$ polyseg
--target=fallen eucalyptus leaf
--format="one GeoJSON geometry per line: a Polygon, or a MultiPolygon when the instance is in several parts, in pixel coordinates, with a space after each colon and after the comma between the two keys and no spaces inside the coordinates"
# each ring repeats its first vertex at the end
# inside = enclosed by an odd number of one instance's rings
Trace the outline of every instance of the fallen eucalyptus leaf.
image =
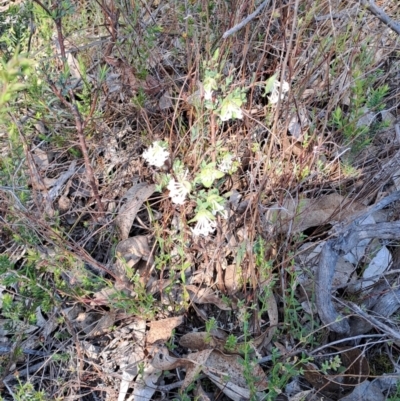
{"type": "Polygon", "coordinates": [[[341,221],[349,218],[356,213],[364,209],[364,206],[356,202],[352,202],[338,194],[334,193],[329,195],[323,196],[316,199],[310,199],[306,198],[300,199],[286,199],[280,204],[272,205],[265,214],[265,218],[274,229],[281,233],[286,233],[289,229],[294,233],[303,231],[311,227],[317,227],[332,222],[341,221]]]}
{"type": "Polygon", "coordinates": [[[120,232],[121,239],[127,239],[129,235],[130,230],[138,212],[143,203],[155,192],[155,184],[137,183],[128,190],[123,197],[127,199],[126,203],[122,206],[115,221],[116,226],[119,228],[120,232]]]}
{"type": "Polygon", "coordinates": [[[231,310],[231,308],[224,302],[213,292],[211,288],[200,288],[196,286],[192,285],[186,285],[185,288],[188,292],[192,302],[200,304],[213,304],[222,310],[231,310]]]}
{"type": "Polygon", "coordinates": [[[379,280],[381,274],[386,270],[387,270],[392,261],[392,257],[390,252],[387,247],[383,246],[374,257],[371,261],[368,266],[365,270],[363,274],[363,279],[370,279],[362,282],[362,289],[370,286],[379,280]]]}
{"type": "Polygon", "coordinates": [[[169,340],[172,334],[172,331],[178,326],[182,324],[184,320],[182,315],[176,317],[168,318],[156,321],[149,322],[150,329],[147,334],[146,341],[149,346],[159,341],[161,342],[165,342],[169,340]]]}

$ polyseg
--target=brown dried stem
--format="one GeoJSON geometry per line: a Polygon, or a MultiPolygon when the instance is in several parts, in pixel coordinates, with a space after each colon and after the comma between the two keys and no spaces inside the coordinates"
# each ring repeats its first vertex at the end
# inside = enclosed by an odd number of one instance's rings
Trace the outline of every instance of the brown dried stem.
{"type": "MultiPolygon", "coordinates": [[[[58,98],[71,112],[74,117],[77,132],[79,140],[80,147],[84,158],[85,168],[88,175],[89,183],[91,187],[97,203],[97,209],[101,218],[103,217],[105,212],[98,189],[93,170],[90,161],[84,131],[86,125],[86,121],[84,121],[74,99],[75,98],[73,90],[69,89],[68,93],[70,98],[69,101],[63,96],[61,92],[53,82],[50,82],[50,86],[53,92],[58,98]]],[[[40,0],[33,0],[38,4],[52,17],[55,23],[57,32],[57,37],[60,48],[61,57],[63,66],[65,67],[66,59],[66,54],[64,41],[65,41],[62,29],[62,21],[61,17],[54,17],[50,11],[42,4],[40,0]]],[[[94,110],[94,107],[90,108],[94,110]]],[[[96,102],[97,96],[95,100],[96,102]]],[[[96,221],[97,217],[95,217],[96,221]]]]}

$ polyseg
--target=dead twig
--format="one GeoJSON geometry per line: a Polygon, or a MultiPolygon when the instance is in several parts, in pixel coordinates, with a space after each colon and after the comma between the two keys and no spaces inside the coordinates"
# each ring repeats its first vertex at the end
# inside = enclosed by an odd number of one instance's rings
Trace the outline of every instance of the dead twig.
{"type": "Polygon", "coordinates": [[[230,29],[225,32],[221,38],[225,39],[232,35],[241,29],[246,25],[253,19],[269,4],[270,0],[264,0],[264,2],[260,4],[257,8],[253,13],[249,15],[239,23],[230,29]]]}
{"type": "Polygon", "coordinates": [[[400,333],[387,325],[380,321],[376,318],[368,314],[364,311],[357,305],[353,303],[349,302],[347,304],[349,308],[359,316],[366,320],[369,323],[385,333],[385,334],[398,341],[400,340],[400,333]]]}
{"type": "MultiPolygon", "coordinates": [[[[84,158],[85,167],[90,185],[97,203],[97,208],[101,219],[105,213],[96,182],[93,170],[89,158],[84,131],[87,121],[84,121],[74,99],[75,97],[72,89],[68,90],[69,98],[69,102],[62,94],[62,93],[53,82],[49,82],[51,88],[53,92],[58,98],[62,104],[70,110],[75,120],[75,124],[79,140],[80,147],[84,158]]],[[[65,71],[65,64],[67,59],[66,54],[62,24],[62,19],[58,12],[54,14],[39,0],[35,0],[36,3],[45,10],[53,20],[56,27],[58,43],[60,48],[62,62],[65,71]]],[[[92,103],[91,112],[91,116],[93,113],[94,105],[92,103]]],[[[97,102],[97,97],[95,97],[95,102],[97,102]]],[[[94,218],[98,221],[97,217],[94,218]]]]}
{"type": "Polygon", "coordinates": [[[360,0],[361,4],[364,6],[381,21],[399,35],[400,35],[400,24],[394,21],[380,8],[376,5],[374,1],[370,0],[360,0]]]}

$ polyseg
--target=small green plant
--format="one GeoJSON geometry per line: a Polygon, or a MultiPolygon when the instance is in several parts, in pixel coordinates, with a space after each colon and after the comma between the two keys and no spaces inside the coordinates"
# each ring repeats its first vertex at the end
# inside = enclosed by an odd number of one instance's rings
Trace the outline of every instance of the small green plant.
{"type": "Polygon", "coordinates": [[[28,86],[23,80],[32,70],[33,63],[27,58],[16,51],[12,58],[6,62],[1,59],[0,70],[0,112],[1,110],[0,118],[8,109],[6,107],[8,103],[15,99],[16,95],[28,86]]]}
{"type": "Polygon", "coordinates": [[[224,347],[227,352],[232,352],[236,350],[238,342],[238,340],[236,336],[232,334],[229,334],[226,340],[224,347]]]}
{"type": "Polygon", "coordinates": [[[45,391],[37,391],[35,390],[33,385],[29,382],[23,383],[19,381],[19,382],[16,386],[16,390],[14,394],[14,400],[17,401],[47,401],[47,398],[44,392],[45,391]]]}
{"type": "Polygon", "coordinates": [[[296,289],[298,284],[297,277],[297,272],[293,270],[288,272],[288,281],[286,289],[284,291],[284,321],[286,328],[290,328],[290,335],[302,343],[312,344],[314,341],[313,331],[317,328],[317,323],[313,318],[305,324],[302,320],[302,316],[304,315],[304,311],[296,295],[296,289]]]}
{"type": "Polygon", "coordinates": [[[206,334],[207,332],[206,340],[204,340],[208,343],[211,342],[211,336],[212,336],[211,332],[217,329],[217,322],[215,318],[213,317],[207,321],[206,322],[206,334]]]}
{"type": "Polygon", "coordinates": [[[279,350],[273,347],[272,354],[272,368],[269,375],[268,382],[268,392],[266,396],[265,400],[269,401],[273,401],[282,393],[282,389],[284,389],[287,384],[292,378],[303,374],[303,370],[302,366],[308,362],[312,359],[303,355],[299,358],[295,357],[281,361],[280,358],[279,350]]]}
{"type": "Polygon", "coordinates": [[[400,399],[400,378],[397,382],[396,388],[394,392],[391,396],[387,398],[387,401],[399,401],[400,399]]]}
{"type": "Polygon", "coordinates": [[[389,91],[389,86],[385,84],[376,88],[372,88],[374,82],[378,80],[380,73],[378,70],[373,76],[364,76],[356,66],[353,71],[353,84],[351,88],[351,95],[352,103],[349,107],[349,111],[345,113],[341,107],[337,106],[332,114],[332,123],[336,128],[342,132],[345,141],[345,145],[351,145],[352,152],[353,154],[363,149],[371,143],[374,137],[374,134],[384,127],[386,123],[374,122],[372,117],[367,117],[372,120],[366,125],[364,116],[369,116],[373,113],[377,113],[385,108],[384,100],[389,91]]]}
{"type": "Polygon", "coordinates": [[[340,357],[339,355],[335,355],[334,357],[329,359],[329,360],[323,362],[321,366],[321,370],[324,374],[328,374],[328,370],[329,372],[330,370],[335,372],[339,370],[342,366],[342,362],[340,357]]]}

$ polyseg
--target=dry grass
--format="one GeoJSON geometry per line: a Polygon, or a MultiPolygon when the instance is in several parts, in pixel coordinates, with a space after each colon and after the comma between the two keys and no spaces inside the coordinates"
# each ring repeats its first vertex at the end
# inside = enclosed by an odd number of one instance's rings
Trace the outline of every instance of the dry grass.
{"type": "MultiPolygon", "coordinates": [[[[21,383],[30,382],[49,399],[118,399],[123,372],[136,363],[130,356],[139,354],[136,323],[141,317],[149,321],[183,315],[186,319],[169,341],[177,357],[188,351],[178,344],[180,336],[196,329],[203,332],[206,322],[215,317],[218,327],[242,341],[255,342],[272,322],[265,289],[272,290],[278,313],[278,325],[272,331],[275,343],[262,342],[252,357],[258,359],[270,356],[273,343],[280,351],[308,355],[335,340],[315,313],[309,313],[300,302],[313,301],[313,290],[299,285],[299,257],[305,252],[303,244],[318,243],[332,234],[333,218],[298,231],[295,217],[288,222],[281,214],[268,215],[291,201],[324,200],[329,193],[346,197],[346,205],[368,206],[397,189],[396,164],[400,139],[395,129],[399,111],[400,48],[398,36],[357,3],[334,0],[273,2],[239,32],[224,40],[222,34],[256,9],[254,2],[129,1],[73,3],[75,8],[53,24],[36,0],[31,14],[39,30],[30,39],[30,58],[36,61],[35,71],[2,119],[0,175],[1,275],[4,325],[19,320],[25,328],[3,332],[4,343],[36,354],[7,352],[1,373],[4,399],[19,399],[15,377],[18,369],[21,383]],[[125,194],[137,181],[148,184],[159,183],[160,171],[146,164],[141,154],[155,141],[166,140],[171,157],[163,169],[172,174],[173,161],[182,161],[192,183],[204,162],[216,161],[221,150],[232,153],[240,165],[236,172],[215,181],[214,186],[227,200],[229,219],[220,218],[212,236],[195,237],[191,230],[201,184],[196,186],[187,202],[179,208],[172,203],[166,188],[142,200],[128,237],[146,236],[149,248],[139,252],[139,265],[122,264],[122,273],[115,265],[122,238],[115,222],[126,201],[125,194]],[[207,108],[202,87],[208,69],[219,72],[230,84],[213,92],[216,99],[239,89],[247,90],[242,119],[223,122],[207,108]],[[221,310],[217,303],[196,302],[185,286],[211,287],[220,301],[224,299],[234,310],[221,310]],[[290,91],[274,106],[264,93],[266,81],[273,75],[290,84],[290,91]],[[360,130],[360,118],[374,116],[368,130],[360,130]],[[373,105],[371,94],[387,85],[384,95],[373,105]],[[54,35],[58,23],[58,45],[54,35]]],[[[370,329],[362,340],[348,343],[359,347],[377,375],[394,372],[399,347],[383,334],[378,339],[370,329]],[[379,364],[380,341],[384,343],[391,360],[379,364]]],[[[295,380],[300,387],[337,400],[332,393],[324,393],[309,377],[295,380]]],[[[271,383],[283,374],[267,364],[263,368],[271,383]]],[[[203,383],[216,399],[225,399],[211,382],[203,383]]],[[[400,19],[399,6],[384,8],[393,20],[400,19]]],[[[163,386],[180,381],[173,372],[163,378],[163,386]]],[[[172,389],[153,397],[174,399],[177,391],[172,389]]],[[[396,269],[397,242],[390,242],[389,246],[396,269]]],[[[386,317],[387,323],[397,328],[396,315],[386,317]]],[[[361,304],[366,294],[348,294],[361,304]]],[[[392,206],[390,220],[398,220],[396,205],[392,206]]],[[[376,293],[388,291],[380,280],[376,293]]],[[[4,22],[0,32],[6,36],[9,25],[4,22]]],[[[316,210],[306,209],[302,218],[312,215],[316,210]]],[[[365,260],[355,267],[361,276],[365,260]]],[[[27,43],[30,33],[22,34],[21,43],[27,43]]],[[[9,58],[8,49],[1,48],[3,58],[9,58]]]]}

